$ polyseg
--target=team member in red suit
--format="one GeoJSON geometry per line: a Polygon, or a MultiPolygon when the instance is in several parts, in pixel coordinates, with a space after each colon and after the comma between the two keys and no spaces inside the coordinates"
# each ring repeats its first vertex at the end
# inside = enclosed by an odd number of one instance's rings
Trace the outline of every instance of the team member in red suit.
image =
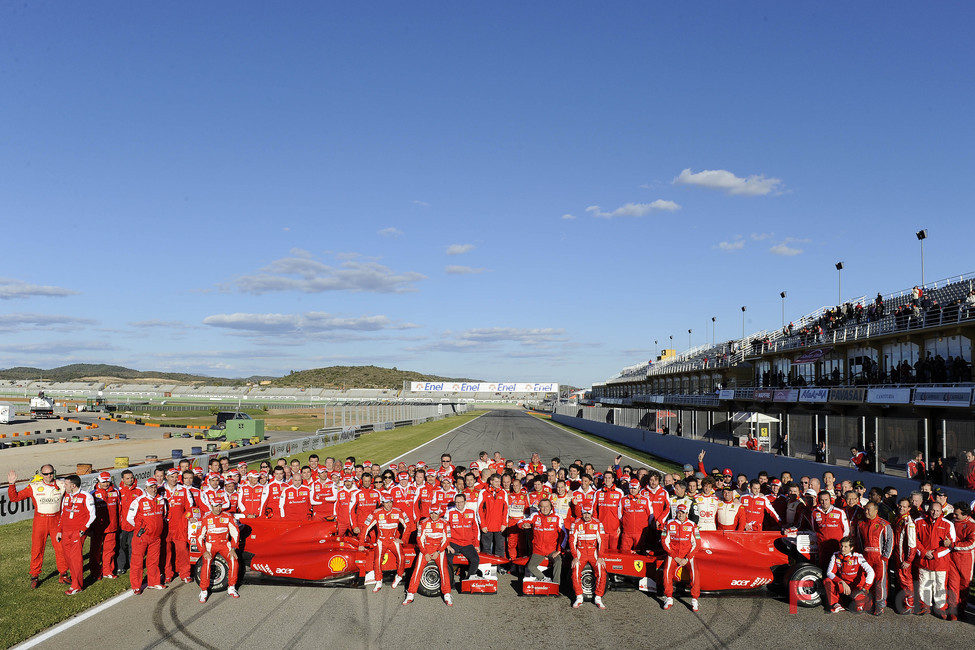
{"type": "Polygon", "coordinates": [[[825,568],[831,560],[833,554],[839,550],[839,540],[850,535],[850,527],[845,512],[840,508],[833,506],[829,492],[821,491],[818,495],[818,506],[812,511],[812,522],[814,531],[816,532],[821,565],[825,568]]]}
{"type": "Polygon", "coordinates": [[[827,567],[826,576],[823,581],[827,594],[827,598],[831,613],[839,613],[845,610],[839,602],[840,594],[850,596],[853,601],[857,603],[856,610],[862,612],[862,606],[859,601],[860,593],[869,589],[873,582],[875,577],[873,569],[862,555],[853,551],[853,538],[845,537],[840,540],[840,550],[833,555],[827,567]]]}
{"type": "Polygon", "coordinates": [[[378,489],[373,487],[371,474],[364,473],[361,480],[362,486],[356,494],[352,506],[354,527],[353,532],[358,536],[363,526],[366,518],[379,507],[381,500],[381,494],[378,489]]]}
{"type": "Polygon", "coordinates": [[[417,553],[412,575],[407,590],[407,595],[403,605],[408,605],[413,601],[418,589],[420,578],[427,563],[432,562],[436,563],[440,574],[443,599],[446,605],[452,606],[450,576],[446,563],[446,550],[450,542],[451,532],[450,526],[441,516],[441,510],[434,509],[429,512],[429,517],[419,523],[417,529],[417,553]]]}
{"type": "Polygon", "coordinates": [[[584,598],[581,577],[583,571],[587,565],[591,566],[595,576],[594,602],[600,610],[605,608],[602,598],[605,592],[607,577],[605,562],[601,556],[601,548],[605,535],[602,525],[599,521],[592,518],[592,510],[582,509],[580,518],[573,523],[569,537],[568,547],[572,555],[572,580],[576,595],[572,608],[580,608],[584,598]]]}
{"type": "Polygon", "coordinates": [[[281,494],[287,484],[285,481],[285,472],[283,467],[278,466],[273,469],[273,480],[266,485],[266,495],[263,508],[263,516],[272,519],[280,519],[279,503],[281,494]]]}
{"type": "Polygon", "coordinates": [[[508,495],[507,526],[507,558],[513,559],[527,553],[527,533],[519,526],[528,514],[529,508],[528,493],[523,490],[521,481],[514,479],[511,485],[511,491],[508,495]]]}
{"type": "Polygon", "coordinates": [[[551,503],[547,498],[539,502],[539,510],[522,522],[521,527],[532,530],[532,553],[525,567],[527,576],[532,576],[538,580],[546,580],[539,566],[541,562],[547,560],[552,573],[552,582],[560,583],[561,577],[562,559],[560,549],[560,536],[563,529],[562,519],[555,513],[551,503]]]}
{"type": "Polygon", "coordinates": [[[96,520],[89,532],[90,541],[89,558],[92,575],[113,580],[116,576],[114,562],[116,547],[116,538],[119,527],[119,508],[120,496],[112,481],[111,474],[106,471],[99,474],[98,481],[92,493],[94,499],[96,512],[96,520]]]}
{"type": "Polygon", "coordinates": [[[141,593],[144,560],[146,567],[148,588],[157,589],[166,588],[161,584],[160,561],[161,540],[166,524],[166,501],[157,491],[156,479],[148,478],[145,484],[145,491],[132,502],[128,510],[125,520],[133,530],[131,551],[130,583],[135,594],[141,593]]]}
{"type": "Polygon", "coordinates": [[[394,507],[404,513],[409,519],[405,533],[404,531],[403,540],[409,541],[415,528],[416,516],[416,510],[415,506],[417,487],[409,482],[409,474],[406,472],[400,472],[397,477],[399,482],[390,489],[390,494],[392,495],[394,507]]]}
{"type": "Polygon", "coordinates": [[[138,486],[134,474],[131,470],[124,470],[121,475],[121,482],[119,486],[119,511],[120,519],[117,540],[116,570],[119,574],[129,570],[131,564],[132,552],[131,548],[133,533],[132,527],[127,520],[127,515],[132,503],[145,493],[138,486]]]}
{"type": "Polygon", "coordinates": [[[238,492],[238,503],[237,510],[245,518],[256,518],[260,516],[262,511],[266,496],[266,491],[265,486],[259,483],[260,475],[259,471],[249,471],[247,474],[247,480],[240,488],[238,492]]]}
{"type": "Polygon", "coordinates": [[[691,572],[691,610],[697,612],[699,608],[698,599],[700,595],[700,579],[694,558],[700,546],[700,534],[696,525],[688,519],[689,507],[685,504],[679,504],[676,509],[676,518],[668,521],[662,532],[662,545],[668,556],[664,568],[664,594],[666,598],[663,609],[668,610],[673,606],[674,581],[678,570],[682,568],[691,572]]]}
{"type": "Polygon", "coordinates": [[[665,521],[669,516],[671,507],[669,494],[660,484],[660,475],[655,471],[651,471],[648,477],[648,484],[644,491],[651,506],[652,514],[652,520],[657,530],[661,530],[665,521]]]}
{"type": "Polygon", "coordinates": [[[209,472],[206,477],[206,486],[201,489],[201,512],[202,516],[206,516],[212,509],[212,503],[218,500],[222,501],[225,510],[230,502],[230,497],[227,493],[221,486],[221,482],[222,478],[220,474],[215,472],[209,472]]]}
{"type": "Polygon", "coordinates": [[[631,479],[629,483],[629,494],[620,501],[619,508],[619,517],[621,524],[621,533],[620,550],[628,553],[632,548],[642,552],[649,542],[647,536],[650,519],[652,515],[652,507],[648,499],[640,493],[641,487],[639,480],[631,479]]]}
{"type": "Polygon", "coordinates": [[[918,611],[923,614],[929,612],[932,606],[938,616],[946,617],[947,593],[947,577],[950,561],[949,556],[956,539],[954,524],[942,516],[942,507],[938,502],[930,503],[926,516],[916,520],[918,551],[917,567],[918,581],[918,592],[921,603],[918,611]]]}
{"type": "Polygon", "coordinates": [[[509,493],[501,488],[501,476],[493,473],[489,479],[489,486],[481,491],[478,496],[477,508],[481,525],[480,539],[481,543],[481,551],[503,557],[505,553],[505,541],[503,535],[508,519],[508,511],[509,493]]]}
{"type": "Polygon", "coordinates": [[[19,491],[14,487],[17,480],[16,473],[12,470],[8,472],[8,499],[14,503],[29,499],[33,500],[34,510],[31,540],[31,558],[29,568],[30,585],[32,589],[37,587],[42,566],[47,539],[50,537],[61,582],[67,584],[69,580],[66,574],[68,569],[64,559],[61,544],[56,539],[59,526],[62,500],[65,493],[63,482],[58,480],[53,466],[48,464],[41,467],[42,480],[32,482],[19,491]]]}
{"type": "Polygon", "coordinates": [[[914,582],[913,571],[917,550],[917,541],[916,526],[911,513],[910,499],[904,498],[898,501],[898,516],[894,524],[894,548],[892,559],[901,590],[905,597],[905,607],[901,614],[911,614],[914,609],[914,582]]]}
{"type": "Polygon", "coordinates": [[[766,515],[770,516],[778,524],[780,519],[769,498],[761,493],[762,484],[757,480],[753,480],[749,485],[750,493],[742,496],[740,500],[740,505],[736,517],[736,529],[742,531],[763,531],[763,523],[766,515]]]}
{"type": "Polygon", "coordinates": [[[882,614],[885,606],[888,593],[888,583],[887,578],[888,562],[893,552],[894,540],[893,530],[890,524],[879,516],[879,510],[876,503],[870,501],[864,509],[865,517],[857,523],[857,536],[858,546],[874,572],[875,578],[871,590],[873,605],[872,613],[878,616],[882,614]]]}
{"type": "Polygon", "coordinates": [[[607,535],[607,542],[604,546],[606,551],[618,550],[620,521],[619,516],[619,505],[624,496],[621,490],[615,487],[615,479],[612,473],[607,471],[603,475],[603,487],[597,491],[595,502],[595,516],[603,525],[607,535]]]}
{"type": "Polygon", "coordinates": [[[405,569],[402,548],[402,538],[409,526],[409,519],[407,515],[394,507],[392,494],[387,492],[382,495],[382,506],[366,517],[359,535],[360,546],[358,550],[365,550],[364,543],[370,531],[375,528],[377,532],[375,544],[373,564],[373,571],[376,581],[373,591],[375,593],[382,589],[382,559],[387,553],[396,560],[396,576],[392,584],[392,588],[396,588],[402,579],[405,569]]]}
{"type": "Polygon", "coordinates": [[[211,568],[213,557],[219,554],[226,560],[228,567],[228,594],[233,598],[239,598],[236,588],[238,577],[238,561],[236,551],[240,540],[239,527],[233,514],[223,513],[223,501],[213,501],[212,511],[202,519],[196,534],[196,543],[203,552],[200,574],[200,582],[201,592],[198,601],[205,603],[208,596],[211,568]]]}
{"type": "Polygon", "coordinates": [[[973,577],[973,561],[975,561],[975,522],[972,518],[970,507],[963,502],[959,502],[954,505],[953,516],[956,538],[949,557],[951,563],[948,568],[947,584],[948,590],[948,620],[956,620],[960,617],[965,617],[970,585],[973,577]]]}
{"type": "Polygon", "coordinates": [[[166,484],[163,488],[162,493],[167,503],[167,527],[164,547],[163,548],[164,582],[168,584],[178,575],[185,584],[191,582],[188,542],[188,520],[192,514],[193,507],[189,493],[183,485],[177,482],[179,478],[179,471],[175,469],[167,470],[166,479],[166,484]]]}
{"type": "Polygon", "coordinates": [[[447,512],[446,518],[451,531],[451,538],[447,553],[448,570],[452,576],[454,572],[453,558],[457,555],[462,555],[469,561],[462,580],[466,580],[478,570],[479,560],[478,549],[480,524],[476,508],[466,502],[466,498],[461,492],[454,496],[454,507],[447,512]]]}
{"type": "Polygon", "coordinates": [[[278,507],[281,519],[295,521],[310,521],[313,517],[313,507],[318,503],[312,499],[312,487],[303,483],[301,472],[292,475],[292,481],[283,489],[279,498],[278,507]]]}
{"type": "Polygon", "coordinates": [[[355,475],[347,472],[343,477],[343,487],[336,493],[336,510],[337,536],[347,536],[352,535],[355,528],[353,506],[358,490],[355,484],[355,475]]]}
{"type": "Polygon", "coordinates": [[[57,538],[60,543],[71,578],[70,588],[65,592],[68,596],[75,595],[83,589],[83,549],[85,536],[96,517],[95,503],[92,494],[80,490],[81,482],[79,476],[71,475],[64,480],[65,489],[57,538]]]}

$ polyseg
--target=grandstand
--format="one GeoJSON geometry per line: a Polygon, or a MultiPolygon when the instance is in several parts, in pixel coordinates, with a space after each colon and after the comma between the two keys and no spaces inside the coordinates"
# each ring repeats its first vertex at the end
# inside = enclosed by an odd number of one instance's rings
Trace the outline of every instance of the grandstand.
{"type": "Polygon", "coordinates": [[[609,409],[572,409],[573,413],[655,431],[680,434],[735,445],[747,431],[760,436],[763,448],[805,458],[813,458],[818,445],[825,442],[830,462],[847,462],[850,447],[875,448],[882,471],[899,473],[919,449],[927,461],[943,458],[951,469],[960,466],[963,451],[975,448],[975,418],[973,412],[972,342],[975,335],[975,275],[968,274],[867,299],[863,297],[810,312],[786,327],[755,332],[743,338],[694,348],[652,362],[629,366],[607,381],[593,385],[593,401],[609,409]]]}

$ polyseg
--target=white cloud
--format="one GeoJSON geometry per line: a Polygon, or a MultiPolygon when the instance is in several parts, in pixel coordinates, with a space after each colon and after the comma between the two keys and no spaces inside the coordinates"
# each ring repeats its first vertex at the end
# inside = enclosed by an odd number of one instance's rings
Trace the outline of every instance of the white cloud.
{"type": "Polygon", "coordinates": [[[90,319],[61,315],[26,313],[11,313],[7,314],[0,314],[0,331],[8,332],[29,329],[53,329],[63,331],[80,328],[83,326],[92,325],[97,322],[90,319]]]}
{"type": "Polygon", "coordinates": [[[569,342],[562,328],[528,328],[494,327],[492,328],[476,328],[457,332],[445,331],[441,337],[423,345],[407,348],[411,351],[493,352],[504,348],[506,356],[513,355],[512,348],[516,350],[525,346],[542,347],[555,343],[564,344],[569,342]]]}
{"type": "Polygon", "coordinates": [[[378,231],[379,236],[396,238],[400,237],[405,233],[397,228],[393,227],[387,227],[378,231]]]}
{"type": "Polygon", "coordinates": [[[731,195],[754,196],[763,196],[774,192],[778,193],[782,191],[782,183],[780,179],[767,177],[763,175],[752,175],[745,178],[739,177],[727,170],[703,170],[694,174],[689,168],[684,170],[674,179],[673,184],[692,185],[722,191],[731,195]]]}
{"type": "Polygon", "coordinates": [[[21,343],[0,344],[0,351],[7,352],[14,352],[49,355],[67,354],[81,350],[112,350],[116,349],[114,345],[103,341],[83,341],[60,340],[53,342],[21,343]]]}
{"type": "Polygon", "coordinates": [[[586,208],[586,211],[590,213],[595,217],[608,219],[618,217],[640,217],[645,216],[653,211],[678,211],[681,207],[677,203],[667,200],[658,199],[650,203],[627,203],[610,212],[603,211],[598,205],[593,205],[586,208]]]}
{"type": "Polygon", "coordinates": [[[716,246],[716,248],[726,252],[734,252],[742,250],[745,245],[745,240],[741,238],[736,238],[732,240],[719,242],[716,246]]]}
{"type": "Polygon", "coordinates": [[[342,317],[323,312],[307,312],[302,314],[254,313],[215,314],[204,318],[203,324],[215,327],[264,334],[272,333],[285,334],[313,334],[340,331],[371,332],[386,330],[397,330],[412,329],[419,326],[411,323],[398,323],[384,315],[352,317],[342,317]]]}
{"type": "Polygon", "coordinates": [[[309,259],[313,258],[313,254],[309,251],[298,247],[293,247],[295,248],[290,249],[289,254],[293,256],[302,258],[309,259]]]}
{"type": "Polygon", "coordinates": [[[331,266],[317,260],[298,256],[287,257],[276,260],[253,274],[241,276],[221,286],[225,289],[236,289],[245,293],[260,295],[273,292],[292,291],[307,293],[320,293],[330,291],[340,291],[386,293],[399,293],[415,291],[414,284],[427,277],[417,272],[395,272],[386,266],[372,261],[356,261],[357,254],[345,253],[340,255],[346,259],[337,266],[331,266]]]}
{"type": "Polygon", "coordinates": [[[557,328],[528,328],[495,327],[491,328],[481,328],[469,329],[459,333],[458,337],[462,339],[483,342],[501,342],[508,341],[530,343],[565,341],[565,329],[557,328]]]}
{"type": "Polygon", "coordinates": [[[457,265],[449,265],[445,267],[445,273],[453,275],[462,275],[479,274],[485,272],[486,269],[482,268],[475,268],[467,266],[457,265]]]}
{"type": "Polygon", "coordinates": [[[62,297],[72,295],[77,295],[79,292],[56,286],[31,284],[20,280],[5,278],[0,278],[0,300],[20,299],[32,297],[62,297]]]}
{"type": "Polygon", "coordinates": [[[474,249],[476,247],[472,244],[453,244],[448,246],[446,250],[446,255],[457,255],[466,253],[474,249]]]}
{"type": "Polygon", "coordinates": [[[577,217],[571,214],[567,213],[561,216],[561,219],[566,220],[573,220],[577,219],[577,217]]]}
{"type": "Polygon", "coordinates": [[[185,329],[190,326],[181,321],[169,321],[157,319],[147,319],[149,320],[136,321],[127,323],[129,326],[141,329],[166,328],[167,329],[185,329]]]}
{"type": "Polygon", "coordinates": [[[802,249],[790,247],[784,243],[779,243],[770,247],[769,251],[776,255],[785,256],[794,256],[803,253],[802,249]]]}
{"type": "Polygon", "coordinates": [[[772,233],[751,233],[750,238],[754,241],[761,241],[770,239],[775,235],[772,233]]]}
{"type": "Polygon", "coordinates": [[[422,207],[429,207],[430,203],[418,200],[414,200],[411,202],[415,205],[422,207]]]}

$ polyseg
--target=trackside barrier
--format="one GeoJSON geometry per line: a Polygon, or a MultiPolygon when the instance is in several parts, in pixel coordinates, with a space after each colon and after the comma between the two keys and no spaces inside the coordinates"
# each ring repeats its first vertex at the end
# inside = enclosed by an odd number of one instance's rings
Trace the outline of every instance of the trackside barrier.
{"type": "MultiPolygon", "coordinates": [[[[360,427],[338,427],[319,430],[316,435],[283,442],[264,443],[205,453],[199,453],[183,456],[196,466],[205,467],[212,458],[228,457],[232,464],[243,461],[251,461],[290,455],[322,448],[356,439],[361,433],[373,430],[373,424],[360,427]]],[[[30,499],[13,504],[9,500],[5,483],[0,490],[0,526],[33,517],[33,504],[30,499]]],[[[179,460],[167,459],[158,462],[142,464],[126,468],[133,472],[138,482],[142,483],[147,478],[151,476],[156,468],[168,469],[174,466],[179,460]]],[[[98,473],[97,469],[91,474],[81,476],[83,490],[89,491],[94,488],[98,473]]],[[[118,483],[125,468],[107,469],[112,476],[114,483],[118,483]]],[[[443,419],[455,413],[420,418],[416,423],[420,423],[443,419]]],[[[414,420],[405,420],[394,423],[398,426],[414,425],[414,420]]],[[[25,479],[17,482],[18,489],[22,489],[26,484],[25,479]]],[[[389,423],[378,423],[382,427],[389,423]]],[[[466,408],[456,414],[466,412],[466,408]]],[[[199,451],[195,446],[191,451],[199,451]]]]}
{"type": "MultiPolygon", "coordinates": [[[[752,451],[741,447],[734,447],[699,439],[691,439],[670,435],[664,435],[642,429],[632,428],[553,413],[552,420],[621,444],[652,454],[679,464],[689,463],[696,467],[698,454],[703,448],[706,452],[704,463],[708,470],[713,467],[730,468],[736,473],[742,473],[754,478],[763,469],[773,476],[787,470],[796,478],[803,476],[820,476],[827,471],[832,472],[837,480],[862,481],[867,488],[891,486],[896,487],[899,494],[908,494],[919,486],[917,482],[904,478],[867,472],[860,472],[852,468],[818,463],[807,460],[752,451]]],[[[955,487],[943,487],[951,502],[962,501],[969,504],[975,497],[975,492],[955,487]]]]}

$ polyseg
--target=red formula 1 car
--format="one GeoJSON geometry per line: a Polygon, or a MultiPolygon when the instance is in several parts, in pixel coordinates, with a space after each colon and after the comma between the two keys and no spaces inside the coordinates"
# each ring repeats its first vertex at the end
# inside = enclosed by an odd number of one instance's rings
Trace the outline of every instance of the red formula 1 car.
{"type": "MultiPolygon", "coordinates": [[[[248,579],[325,586],[362,586],[368,574],[375,572],[373,546],[366,542],[365,550],[360,552],[358,539],[337,536],[335,523],[327,521],[301,522],[256,518],[240,520],[242,540],[239,551],[242,561],[242,568],[253,573],[248,579]]],[[[432,563],[424,567],[419,584],[418,591],[422,596],[440,596],[440,576],[438,567],[432,563]]],[[[210,591],[226,590],[229,574],[227,567],[222,557],[216,556],[213,560],[210,591]]],[[[507,559],[486,554],[480,554],[481,568],[485,574],[493,574],[493,567],[507,563],[507,559]]],[[[416,557],[416,548],[411,544],[403,544],[404,561],[407,567],[412,567],[416,557]]],[[[195,575],[199,576],[199,561],[203,555],[201,551],[192,540],[190,546],[190,561],[198,568],[195,575]]],[[[381,570],[390,571],[395,570],[395,561],[388,555],[384,555],[381,570]]],[[[456,566],[466,565],[465,557],[459,555],[453,560],[456,566]]],[[[190,539],[193,540],[196,524],[190,524],[190,539]]]]}
{"type": "MultiPolygon", "coordinates": [[[[767,587],[781,587],[786,594],[794,580],[798,595],[797,601],[800,606],[809,607],[821,606],[824,596],[822,585],[823,571],[810,558],[816,557],[815,535],[793,531],[784,534],[772,531],[750,532],[729,531],[701,531],[701,547],[695,558],[702,592],[725,592],[755,590],[767,587]]],[[[647,554],[612,552],[603,554],[608,573],[607,588],[629,588],[654,593],[663,582],[663,570],[667,555],[660,547],[647,554]]],[[[588,565],[583,572],[581,581],[585,595],[591,597],[595,585],[594,574],[588,565]]],[[[512,562],[523,566],[529,558],[521,557],[512,562]]],[[[680,571],[677,583],[682,583],[680,571]]],[[[568,584],[564,576],[561,584],[568,584]]]]}

